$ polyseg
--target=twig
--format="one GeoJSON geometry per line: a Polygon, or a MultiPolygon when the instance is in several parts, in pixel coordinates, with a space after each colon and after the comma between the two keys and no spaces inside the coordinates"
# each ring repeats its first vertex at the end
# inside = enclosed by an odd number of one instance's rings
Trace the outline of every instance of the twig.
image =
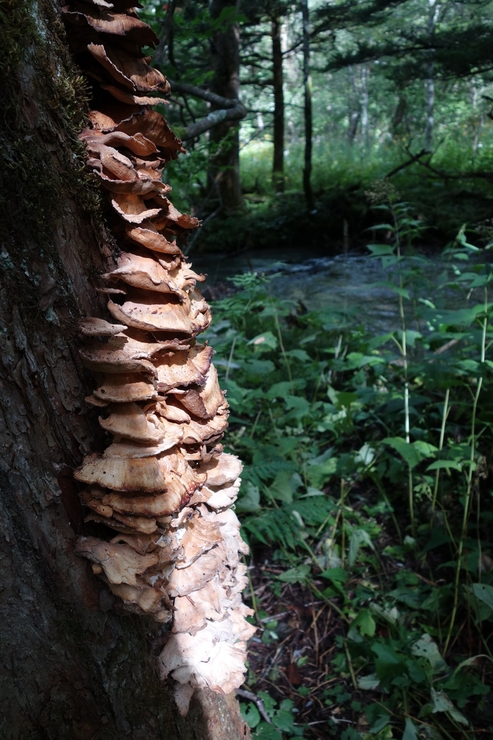
{"type": "Polygon", "coordinates": [[[272,724],[272,721],[267,713],[265,707],[261,698],[260,698],[252,692],[246,690],[240,689],[236,689],[236,695],[245,698],[249,699],[255,703],[260,713],[264,719],[267,723],[272,724]]]}
{"type": "Polygon", "coordinates": [[[385,179],[389,179],[394,175],[416,162],[422,157],[426,154],[430,154],[429,150],[423,149],[417,154],[410,157],[411,158],[405,162],[399,165],[393,169],[385,175],[385,179]]]}

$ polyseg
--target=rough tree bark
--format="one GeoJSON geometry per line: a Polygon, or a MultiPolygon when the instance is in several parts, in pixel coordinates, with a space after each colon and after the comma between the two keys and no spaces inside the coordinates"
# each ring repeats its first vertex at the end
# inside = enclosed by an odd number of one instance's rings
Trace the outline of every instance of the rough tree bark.
{"type": "Polygon", "coordinates": [[[0,285],[1,344],[0,367],[0,584],[0,737],[7,739],[91,740],[176,738],[180,740],[222,740],[247,737],[233,698],[200,691],[186,719],[179,716],[168,688],[158,680],[155,657],[162,644],[162,628],[140,617],[116,612],[114,600],[92,575],[86,562],[73,554],[76,533],[81,529],[82,515],[72,472],[85,453],[101,444],[95,414],[82,401],[93,383],[78,359],[77,318],[103,311],[96,291],[111,238],[104,228],[97,192],[84,173],[85,154],[76,137],[83,123],[85,83],[72,64],[66,48],[57,0],[7,0],[0,8],[2,56],[0,90],[2,105],[0,140],[3,160],[0,183],[1,222],[0,285]]]}
{"type": "MultiPolygon", "coordinates": [[[[236,121],[225,120],[211,129],[211,139],[219,145],[219,150],[213,161],[215,168],[215,174],[221,205],[225,212],[233,212],[243,205],[243,198],[240,181],[239,160],[239,128],[236,121]]],[[[215,72],[211,87],[212,92],[224,98],[237,100],[239,96],[239,28],[238,23],[229,20],[225,28],[217,31],[212,41],[212,59],[215,72]]],[[[216,20],[224,10],[237,8],[239,0],[209,0],[209,6],[211,17],[216,20]]]]}

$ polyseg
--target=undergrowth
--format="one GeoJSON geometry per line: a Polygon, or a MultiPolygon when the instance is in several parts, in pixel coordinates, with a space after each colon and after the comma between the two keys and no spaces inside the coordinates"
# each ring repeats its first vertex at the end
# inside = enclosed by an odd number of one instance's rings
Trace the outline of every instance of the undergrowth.
{"type": "MultiPolygon", "coordinates": [[[[253,552],[268,548],[279,573],[272,576],[271,591],[280,594],[285,583],[300,584],[311,591],[315,599],[329,604],[343,626],[327,671],[327,686],[316,698],[328,707],[337,705],[348,720],[328,719],[324,735],[344,740],[397,738],[401,740],[468,738],[493,733],[493,704],[489,686],[492,670],[493,593],[491,452],[493,437],[492,383],[491,264],[467,240],[463,229],[448,248],[431,281],[424,278],[426,258],[413,252],[412,243],[420,233],[421,221],[386,188],[373,195],[386,221],[373,232],[386,238],[370,246],[374,259],[381,260],[389,276],[383,287],[397,296],[400,310],[393,331],[374,337],[341,311],[306,312],[294,303],[271,296],[267,277],[249,273],[232,279],[239,292],[214,304],[215,323],[207,333],[231,408],[228,446],[245,464],[241,491],[236,507],[253,552]]],[[[312,736],[310,728],[296,722],[297,702],[304,702],[311,688],[300,685],[295,702],[262,693],[269,724],[252,701],[243,704],[255,738],[266,740],[312,736]]],[[[259,609],[252,589],[253,606],[263,643],[279,639],[276,629],[259,609]]],[[[247,689],[255,692],[256,676],[248,674],[247,689]]]]}

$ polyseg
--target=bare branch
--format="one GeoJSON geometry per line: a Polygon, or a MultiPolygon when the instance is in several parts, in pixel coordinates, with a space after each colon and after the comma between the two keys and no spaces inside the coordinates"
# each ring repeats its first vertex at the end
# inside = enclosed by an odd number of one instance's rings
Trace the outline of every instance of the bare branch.
{"type": "Polygon", "coordinates": [[[240,120],[244,118],[247,112],[244,106],[237,100],[235,108],[222,109],[211,112],[207,116],[192,124],[186,127],[185,131],[179,136],[184,140],[188,140],[196,137],[222,122],[226,120],[240,120]]]}
{"type": "Polygon", "coordinates": [[[168,80],[170,84],[173,93],[180,93],[200,98],[212,104],[220,107],[220,109],[212,111],[205,117],[187,126],[181,136],[182,140],[190,140],[209,130],[220,123],[226,120],[242,120],[248,112],[238,98],[226,98],[194,85],[168,80]]]}
{"type": "Polygon", "coordinates": [[[225,98],[202,88],[201,87],[185,83],[179,83],[168,78],[168,81],[171,86],[171,92],[187,94],[200,98],[222,108],[236,108],[239,104],[238,99],[225,98]]]}
{"type": "Polygon", "coordinates": [[[405,162],[399,165],[390,171],[384,178],[389,178],[416,162],[422,157],[427,154],[431,152],[425,149],[423,149],[415,155],[411,155],[411,158],[405,162]]]}

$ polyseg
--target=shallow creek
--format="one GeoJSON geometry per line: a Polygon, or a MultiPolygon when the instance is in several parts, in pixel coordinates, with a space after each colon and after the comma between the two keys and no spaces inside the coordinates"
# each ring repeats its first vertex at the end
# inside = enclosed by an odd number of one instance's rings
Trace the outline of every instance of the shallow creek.
{"type": "MultiPolygon", "coordinates": [[[[325,257],[317,256],[306,253],[300,261],[300,253],[284,254],[281,262],[279,253],[250,252],[235,256],[210,255],[192,258],[194,270],[208,274],[206,285],[212,289],[222,285],[228,278],[239,273],[254,271],[274,276],[270,284],[270,291],[276,296],[292,300],[303,305],[307,310],[334,310],[339,316],[346,315],[349,320],[365,325],[371,333],[385,333],[400,327],[398,295],[382,284],[391,280],[394,284],[399,285],[398,275],[382,268],[380,260],[368,255],[352,254],[325,257]]],[[[456,309],[466,307],[466,297],[453,288],[438,289],[448,280],[453,279],[454,260],[445,259],[439,255],[421,261],[419,277],[408,286],[412,300],[404,300],[407,318],[414,314],[414,305],[420,299],[428,299],[443,308],[456,309]]],[[[412,263],[404,260],[402,264],[403,271],[409,271],[412,263]]],[[[460,263],[460,270],[465,271],[468,267],[468,263],[460,263]]],[[[474,296],[474,302],[481,301],[482,296],[474,296]]]]}

